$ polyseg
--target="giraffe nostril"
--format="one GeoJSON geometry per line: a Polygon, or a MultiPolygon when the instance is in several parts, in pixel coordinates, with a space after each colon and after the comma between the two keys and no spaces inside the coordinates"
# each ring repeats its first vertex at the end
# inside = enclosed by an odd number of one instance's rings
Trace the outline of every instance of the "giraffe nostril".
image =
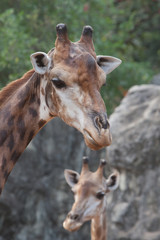
{"type": "Polygon", "coordinates": [[[104,114],[98,114],[96,117],[95,115],[94,122],[95,125],[100,131],[102,128],[105,129],[109,128],[109,122],[108,122],[106,113],[104,114]]]}
{"type": "Polygon", "coordinates": [[[103,120],[104,119],[100,118],[100,122],[102,126],[102,128],[106,129],[109,128],[109,123],[107,119],[103,120]]]}
{"type": "Polygon", "coordinates": [[[80,217],[78,216],[80,215],[76,214],[69,213],[68,216],[69,219],[74,220],[76,220],[80,217]]]}
{"type": "Polygon", "coordinates": [[[74,214],[72,217],[73,220],[77,220],[79,217],[79,215],[78,214],[74,214]]]}

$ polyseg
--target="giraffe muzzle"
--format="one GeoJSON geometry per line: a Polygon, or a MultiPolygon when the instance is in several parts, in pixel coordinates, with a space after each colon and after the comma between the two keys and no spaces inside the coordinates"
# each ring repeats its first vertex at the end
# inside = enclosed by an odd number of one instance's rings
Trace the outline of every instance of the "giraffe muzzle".
{"type": "Polygon", "coordinates": [[[92,119],[92,125],[90,124],[87,125],[83,132],[84,138],[87,146],[94,150],[98,150],[102,148],[110,145],[112,141],[112,138],[110,132],[110,126],[107,118],[107,114],[105,113],[91,113],[93,114],[89,117],[92,119]]]}
{"type": "Polygon", "coordinates": [[[67,216],[67,217],[63,223],[63,227],[67,230],[71,232],[76,231],[81,227],[83,223],[80,221],[80,215],[76,214],[73,214],[71,211],[67,216]]]}

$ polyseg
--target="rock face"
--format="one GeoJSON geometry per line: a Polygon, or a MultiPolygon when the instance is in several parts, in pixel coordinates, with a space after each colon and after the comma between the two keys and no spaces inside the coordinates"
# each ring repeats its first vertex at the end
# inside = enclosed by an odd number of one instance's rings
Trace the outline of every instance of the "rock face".
{"type": "Polygon", "coordinates": [[[152,77],[154,78],[151,80],[151,84],[160,85],[160,73],[158,74],[152,77]]]}
{"type": "MultiPolygon", "coordinates": [[[[0,240],[75,240],[90,239],[90,228],[89,224],[85,224],[78,232],[73,233],[69,233],[63,229],[62,224],[73,203],[73,197],[65,181],[63,172],[66,167],[80,172],[82,155],[87,155],[91,158],[90,165],[92,171],[96,169],[100,158],[106,156],[106,149],[96,152],[88,149],[85,145],[81,134],[58,119],[55,119],[46,125],[35,138],[28,147],[16,165],[10,176],[0,199],[0,240]]],[[[132,87],[120,105],[115,111],[110,118],[110,123],[112,128],[113,142],[111,146],[107,148],[107,158],[112,168],[117,168],[121,173],[120,188],[112,194],[108,194],[108,240],[160,240],[160,87],[151,85],[132,87]]]]}
{"type": "Polygon", "coordinates": [[[113,144],[107,149],[107,157],[112,167],[118,168],[121,173],[120,189],[111,196],[109,196],[108,202],[110,206],[108,213],[108,218],[110,219],[108,240],[160,240],[160,87],[152,85],[133,86],[130,90],[119,106],[112,115],[110,119],[110,123],[112,128],[113,144]]]}

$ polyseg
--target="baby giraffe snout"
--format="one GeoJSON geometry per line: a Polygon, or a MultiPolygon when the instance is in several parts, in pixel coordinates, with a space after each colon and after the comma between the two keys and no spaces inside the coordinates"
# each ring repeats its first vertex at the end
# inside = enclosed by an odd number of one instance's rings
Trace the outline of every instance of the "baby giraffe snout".
{"type": "Polygon", "coordinates": [[[75,231],[78,230],[81,226],[82,224],[80,214],[72,212],[73,211],[70,211],[67,216],[64,222],[63,223],[63,227],[67,230],[73,232],[71,231],[75,231]]]}

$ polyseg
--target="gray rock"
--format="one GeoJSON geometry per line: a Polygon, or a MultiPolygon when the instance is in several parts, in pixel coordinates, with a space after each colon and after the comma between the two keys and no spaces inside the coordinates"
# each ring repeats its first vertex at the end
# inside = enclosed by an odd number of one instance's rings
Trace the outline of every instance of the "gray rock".
{"type": "Polygon", "coordinates": [[[126,214],[128,210],[129,206],[129,204],[125,202],[124,203],[120,203],[114,206],[116,207],[113,208],[113,212],[111,213],[112,221],[116,223],[121,223],[122,225],[123,221],[123,218],[126,214]]]}
{"type": "Polygon", "coordinates": [[[160,85],[160,73],[156,75],[155,75],[151,81],[151,84],[160,85]]]}
{"type": "Polygon", "coordinates": [[[108,239],[113,240],[120,240],[124,239],[135,240],[151,240],[160,239],[160,158],[160,86],[152,85],[133,86],[129,91],[126,97],[122,101],[110,118],[110,122],[112,131],[113,141],[112,145],[107,150],[107,157],[112,167],[117,168],[121,173],[120,186],[119,190],[115,192],[110,200],[112,202],[112,206],[108,211],[109,224],[108,239]]]}

